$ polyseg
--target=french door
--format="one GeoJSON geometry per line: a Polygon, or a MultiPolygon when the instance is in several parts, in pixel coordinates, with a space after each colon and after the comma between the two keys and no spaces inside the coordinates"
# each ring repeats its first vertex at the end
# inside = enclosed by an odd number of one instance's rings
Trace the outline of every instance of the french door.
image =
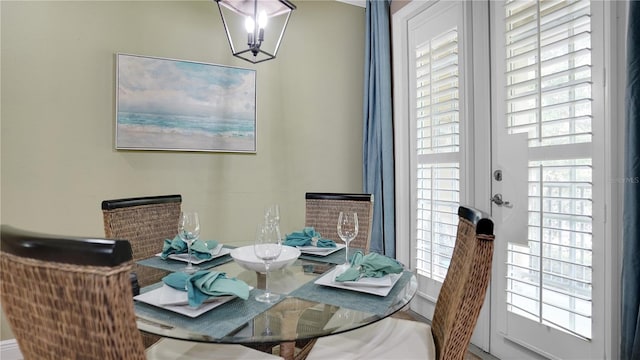
{"type": "MultiPolygon", "coordinates": [[[[455,240],[457,224],[457,210],[459,203],[472,204],[480,209],[489,210],[490,164],[490,126],[488,11],[488,4],[468,1],[414,1],[401,10],[409,14],[403,26],[394,21],[394,43],[403,43],[404,52],[394,54],[395,76],[401,75],[408,80],[395,88],[395,98],[407,99],[402,107],[395,106],[395,119],[409,119],[395,123],[395,144],[406,144],[396,147],[396,165],[397,203],[408,205],[397,208],[397,238],[411,239],[411,243],[397,248],[399,258],[416,269],[420,289],[413,303],[414,310],[430,318],[450,261],[455,240]]],[[[472,341],[487,351],[489,346],[489,305],[481,313],[478,327],[484,329],[475,333],[472,341]]]]}
{"type": "Polygon", "coordinates": [[[602,24],[603,1],[511,1],[491,3],[493,49],[492,54],[492,134],[493,196],[497,196],[492,211],[496,224],[497,251],[495,257],[492,295],[492,351],[503,358],[523,357],[520,346],[546,356],[567,359],[599,359],[604,357],[604,270],[605,266],[604,207],[604,104],[602,24]]]}
{"type": "Polygon", "coordinates": [[[612,323],[606,316],[605,269],[613,257],[605,240],[605,150],[608,145],[604,131],[604,2],[580,0],[512,1],[412,1],[393,16],[396,166],[398,239],[411,239],[411,243],[398,244],[398,257],[417,271],[420,289],[412,307],[430,319],[442,280],[446,274],[455,238],[457,204],[468,204],[491,213],[497,227],[492,282],[472,342],[503,359],[522,358],[605,359],[605,331],[612,323]]]}

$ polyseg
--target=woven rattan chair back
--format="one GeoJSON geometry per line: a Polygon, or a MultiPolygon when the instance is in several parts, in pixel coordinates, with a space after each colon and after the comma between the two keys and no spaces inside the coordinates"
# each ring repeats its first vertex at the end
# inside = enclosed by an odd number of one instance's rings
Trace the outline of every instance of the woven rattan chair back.
{"type": "Polygon", "coordinates": [[[25,360],[84,359],[96,360],[145,359],[144,347],[136,325],[130,276],[132,266],[131,248],[128,242],[123,240],[87,239],[52,236],[27,232],[3,225],[0,230],[0,270],[2,307],[25,360]]]}
{"type": "Polygon", "coordinates": [[[432,323],[432,331],[438,359],[463,359],[468,349],[470,339],[476,324],[485,296],[490,278],[494,244],[493,223],[490,218],[476,209],[460,206],[458,212],[459,220],[456,241],[448,271],[437,300],[432,323]]]}
{"type": "MultiPolygon", "coordinates": [[[[102,202],[105,236],[109,238],[125,239],[130,241],[133,252],[134,261],[154,256],[161,251],[164,239],[172,239],[177,235],[182,201],[181,195],[165,195],[159,196],[106,200],[102,202]]],[[[146,286],[160,281],[168,272],[158,269],[134,264],[134,271],[137,275],[140,286],[146,286]]]]}
{"type": "Polygon", "coordinates": [[[359,231],[355,239],[350,242],[349,247],[360,249],[367,253],[369,252],[373,214],[373,194],[350,194],[328,193],[306,193],[305,222],[305,226],[312,227],[321,234],[322,237],[336,241],[338,244],[343,243],[338,235],[337,230],[338,216],[341,211],[355,211],[358,215],[359,231]]]}

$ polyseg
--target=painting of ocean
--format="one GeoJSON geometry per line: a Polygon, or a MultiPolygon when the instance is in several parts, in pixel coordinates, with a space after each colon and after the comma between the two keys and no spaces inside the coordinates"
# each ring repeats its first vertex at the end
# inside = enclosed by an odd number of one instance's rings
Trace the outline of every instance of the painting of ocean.
{"type": "Polygon", "coordinates": [[[122,54],[117,54],[117,96],[116,149],[246,152],[256,152],[256,90],[255,70],[187,61],[122,54]]]}

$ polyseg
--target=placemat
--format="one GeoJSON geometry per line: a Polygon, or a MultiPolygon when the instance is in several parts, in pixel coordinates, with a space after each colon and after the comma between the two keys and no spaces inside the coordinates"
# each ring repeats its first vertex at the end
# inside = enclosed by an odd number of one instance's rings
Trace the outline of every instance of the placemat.
{"type": "MultiPolygon", "coordinates": [[[[259,314],[267,310],[276,304],[261,303],[255,300],[255,296],[265,291],[253,288],[250,293],[249,299],[245,300],[237,298],[215,308],[195,318],[184,316],[180,314],[138,301],[134,301],[134,306],[136,315],[152,319],[200,334],[214,338],[221,338],[245,324],[259,314]]],[[[155,289],[163,285],[161,282],[140,289],[142,293],[155,289]]]]}
{"type": "Polygon", "coordinates": [[[310,281],[304,285],[290,293],[291,296],[306,300],[318,302],[371,313],[378,315],[384,315],[395,299],[397,294],[403,289],[410,280],[413,274],[411,271],[404,271],[401,277],[396,283],[387,296],[383,297],[367,293],[318,285],[314,283],[315,279],[310,281]]]}
{"type": "MultiPolygon", "coordinates": [[[[186,262],[170,259],[164,260],[157,256],[153,256],[153,257],[137,261],[136,263],[140,265],[156,268],[173,272],[182,271],[187,264],[186,262]]],[[[199,269],[204,270],[233,261],[233,258],[228,254],[196,265],[199,269]]],[[[224,248],[232,249],[236,247],[224,245],[224,248]]]]}

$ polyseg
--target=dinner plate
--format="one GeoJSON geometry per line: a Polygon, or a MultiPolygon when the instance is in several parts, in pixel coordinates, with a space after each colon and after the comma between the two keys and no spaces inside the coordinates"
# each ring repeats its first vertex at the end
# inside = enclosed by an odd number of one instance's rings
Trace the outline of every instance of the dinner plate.
{"type": "MultiPolygon", "coordinates": [[[[229,254],[232,249],[224,248],[222,244],[219,244],[218,246],[210,251],[212,257],[208,259],[202,259],[195,257],[192,253],[191,259],[192,264],[198,264],[209,261],[222,256],[229,254]]],[[[168,258],[179,261],[188,262],[188,253],[182,253],[180,254],[172,254],[168,256],[168,258]]],[[[161,252],[155,255],[157,256],[161,256],[161,252]]]]}
{"type": "Polygon", "coordinates": [[[315,255],[320,256],[326,256],[342,249],[347,245],[343,244],[336,244],[336,247],[328,247],[306,246],[296,246],[302,253],[315,255]]]}
{"type": "Polygon", "coordinates": [[[393,285],[392,280],[390,274],[379,278],[364,277],[356,281],[346,281],[340,282],[336,281],[334,276],[334,282],[347,286],[373,287],[389,287],[393,285]]]}
{"type": "Polygon", "coordinates": [[[173,288],[165,284],[160,287],[133,297],[134,299],[148,304],[172,311],[190,317],[194,318],[223,304],[237,297],[232,295],[226,296],[212,297],[207,300],[197,308],[192,307],[188,305],[187,291],[181,291],[173,288]]]}
{"type": "Polygon", "coordinates": [[[335,268],[315,281],[315,284],[337,288],[367,293],[380,296],[384,296],[388,295],[392,288],[402,275],[402,273],[396,274],[389,274],[379,278],[362,278],[358,281],[338,282],[334,281],[336,269],[335,268]]]}

